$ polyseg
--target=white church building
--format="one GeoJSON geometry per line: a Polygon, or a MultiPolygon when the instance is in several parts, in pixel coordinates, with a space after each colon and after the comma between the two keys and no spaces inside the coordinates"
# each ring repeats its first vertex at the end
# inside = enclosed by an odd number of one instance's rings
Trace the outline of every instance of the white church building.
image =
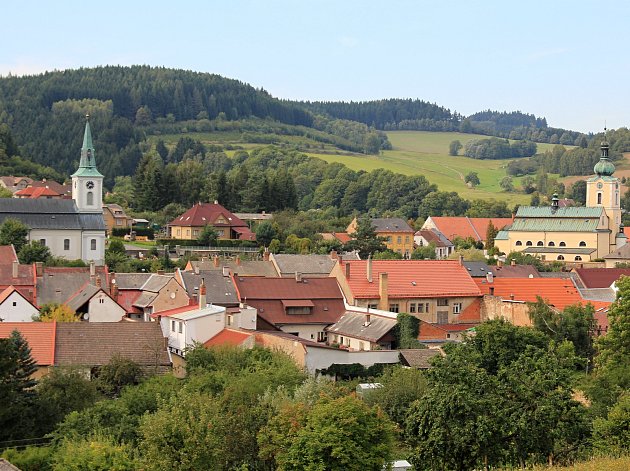
{"type": "Polygon", "coordinates": [[[29,229],[28,239],[48,246],[53,256],[60,257],[71,260],[80,259],[86,262],[94,261],[98,265],[104,264],[106,230],[102,207],[103,175],[97,170],[88,114],[86,123],[79,167],[72,177],[72,199],[29,199],[5,198],[0,200],[0,225],[5,219],[12,218],[22,221],[29,229]]]}

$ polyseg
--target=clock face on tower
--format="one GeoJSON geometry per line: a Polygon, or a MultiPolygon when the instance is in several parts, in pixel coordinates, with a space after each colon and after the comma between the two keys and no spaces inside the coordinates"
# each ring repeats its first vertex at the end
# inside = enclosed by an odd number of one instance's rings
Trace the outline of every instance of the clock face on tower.
{"type": "Polygon", "coordinates": [[[604,186],[603,185],[600,181],[597,185],[597,188],[600,189],[604,186]]]}
{"type": "Polygon", "coordinates": [[[89,189],[93,189],[95,185],[93,181],[87,181],[86,183],[86,187],[89,189]]]}

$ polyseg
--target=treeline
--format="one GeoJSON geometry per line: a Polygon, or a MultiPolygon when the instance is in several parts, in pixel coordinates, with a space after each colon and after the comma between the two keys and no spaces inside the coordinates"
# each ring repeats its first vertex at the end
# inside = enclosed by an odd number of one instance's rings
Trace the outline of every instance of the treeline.
{"type": "Polygon", "coordinates": [[[493,138],[486,139],[476,139],[468,141],[464,147],[464,155],[476,159],[505,159],[512,158],[529,157],[536,154],[537,148],[536,142],[528,141],[516,141],[511,143],[506,139],[493,138]]]}

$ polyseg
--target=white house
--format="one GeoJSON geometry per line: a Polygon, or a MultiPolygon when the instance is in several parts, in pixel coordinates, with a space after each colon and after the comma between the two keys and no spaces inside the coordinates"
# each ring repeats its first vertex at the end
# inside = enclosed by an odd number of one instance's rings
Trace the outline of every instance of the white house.
{"type": "Polygon", "coordinates": [[[68,307],[80,315],[83,320],[91,322],[119,322],[126,317],[126,310],[121,306],[100,287],[90,284],[86,284],[73,296],[65,303],[68,307]]]}
{"type": "Polygon", "coordinates": [[[39,314],[39,310],[30,302],[13,286],[10,286],[0,293],[0,322],[32,322],[34,316],[39,314]]]}
{"type": "Polygon", "coordinates": [[[96,169],[89,119],[86,124],[79,168],[72,176],[72,200],[60,199],[40,199],[20,198],[4,199],[0,209],[0,225],[5,219],[14,218],[19,220],[29,227],[28,240],[37,241],[49,247],[52,255],[69,259],[81,259],[86,262],[93,261],[98,265],[103,265],[104,261],[106,230],[102,209],[103,175],[96,169]]]}

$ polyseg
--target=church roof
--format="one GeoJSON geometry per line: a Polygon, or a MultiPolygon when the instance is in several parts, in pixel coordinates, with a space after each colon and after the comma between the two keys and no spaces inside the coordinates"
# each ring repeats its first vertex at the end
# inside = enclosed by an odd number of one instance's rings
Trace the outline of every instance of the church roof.
{"type": "Polygon", "coordinates": [[[89,121],[89,115],[86,115],[86,123],[80,161],[79,168],[72,176],[73,177],[77,176],[88,177],[104,177],[96,168],[95,153],[93,145],[91,131],[89,121]]]}
{"type": "Polygon", "coordinates": [[[61,199],[29,199],[5,198],[0,208],[0,225],[6,218],[16,218],[32,229],[59,229],[92,230],[104,231],[106,229],[102,213],[96,213],[90,214],[80,213],[74,201],[61,199]]]}
{"type": "Polygon", "coordinates": [[[527,247],[522,253],[529,254],[551,253],[564,254],[570,254],[587,255],[591,254],[597,250],[593,248],[587,248],[583,247],[579,248],[561,247],[527,247]]]}
{"type": "MultiPolygon", "coordinates": [[[[510,232],[592,232],[596,231],[600,218],[596,216],[590,219],[580,218],[564,218],[552,219],[539,218],[516,219],[510,228],[510,232]]],[[[572,208],[564,208],[567,209],[574,209],[572,208]]]]}
{"type": "Polygon", "coordinates": [[[550,206],[543,206],[539,207],[533,206],[520,206],[517,211],[516,218],[594,218],[598,218],[602,215],[603,207],[563,207],[553,208],[550,206]]]}

